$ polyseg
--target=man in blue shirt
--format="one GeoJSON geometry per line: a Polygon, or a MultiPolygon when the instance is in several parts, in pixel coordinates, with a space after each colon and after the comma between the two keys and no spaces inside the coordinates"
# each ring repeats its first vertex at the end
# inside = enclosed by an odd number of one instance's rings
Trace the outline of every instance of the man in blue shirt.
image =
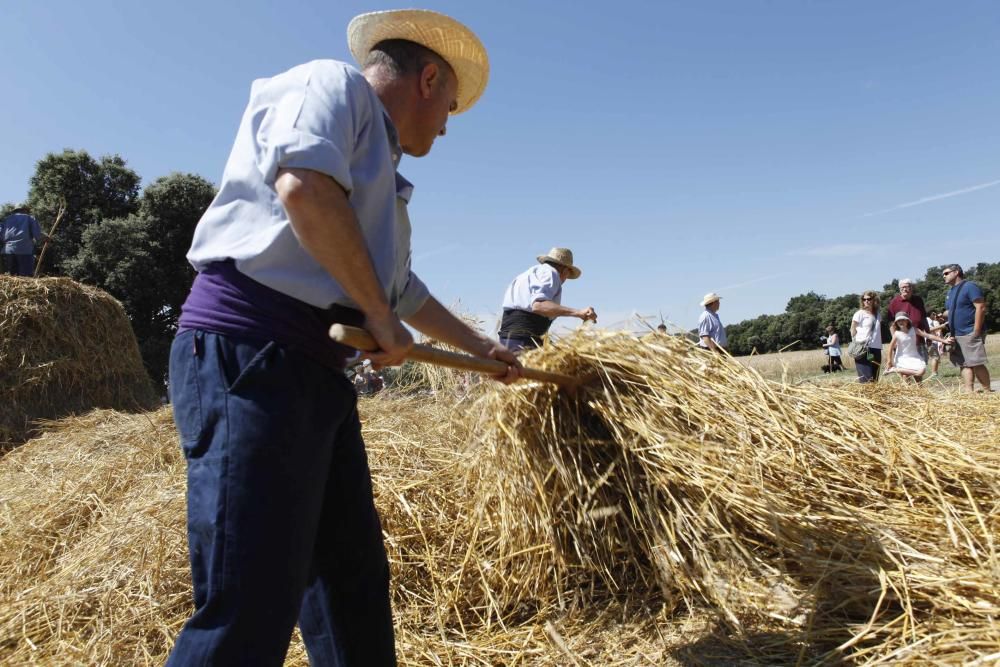
{"type": "Polygon", "coordinates": [[[950,264],[943,271],[943,279],[949,287],[945,302],[952,334],[952,345],[951,360],[954,365],[960,367],[964,391],[973,392],[975,380],[979,381],[984,391],[990,391],[990,378],[985,347],[985,323],[986,303],[981,289],[973,282],[964,279],[964,272],[959,264],[950,264]]]}
{"type": "Polygon", "coordinates": [[[32,276],[34,272],[34,248],[37,241],[48,241],[49,237],[42,232],[37,221],[26,207],[19,207],[0,222],[0,242],[2,242],[3,266],[4,272],[17,276],[32,276]]]}
{"type": "Polygon", "coordinates": [[[582,271],[574,265],[573,254],[568,248],[551,248],[548,254],[536,256],[539,263],[515,277],[505,292],[502,304],[502,316],[499,334],[501,343],[513,352],[539,347],[555,318],[565,316],[577,317],[584,321],[597,321],[596,311],[591,307],[576,309],[561,305],[562,287],[567,280],[580,278],[582,271]]]}
{"type": "Polygon", "coordinates": [[[698,325],[699,347],[720,352],[725,350],[727,339],[725,329],[717,313],[720,307],[721,297],[713,292],[705,295],[701,303],[705,309],[700,316],[698,325]]]}
{"type": "Polygon", "coordinates": [[[331,60],[312,61],[267,79],[255,80],[217,195],[196,228],[188,258],[198,273],[182,312],[170,359],[170,380],[175,420],[187,463],[188,538],[196,609],[176,640],[168,665],[282,665],[296,621],[313,665],[374,666],[395,665],[388,568],[357,409],[357,397],[343,370],[356,353],[327,338],[331,322],[365,326],[382,350],[369,356],[375,367],[402,363],[414,343],[402,320],[421,332],[476,355],[508,362],[507,382],[520,377],[515,355],[464,324],[435,299],[411,268],[409,202],[414,186],[397,171],[402,154],[423,157],[446,131],[448,116],[471,108],[486,87],[489,69],[485,48],[468,28],[447,16],[418,9],[361,14],[348,27],[349,47],[362,70],[331,60]]]}

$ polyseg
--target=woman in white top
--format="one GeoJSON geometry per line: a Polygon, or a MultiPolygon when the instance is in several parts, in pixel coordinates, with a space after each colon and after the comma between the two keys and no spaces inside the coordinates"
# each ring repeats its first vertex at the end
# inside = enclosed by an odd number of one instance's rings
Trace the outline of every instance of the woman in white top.
{"type": "Polygon", "coordinates": [[[896,329],[889,344],[886,357],[886,372],[896,372],[904,376],[913,377],[918,383],[922,380],[926,367],[926,363],[922,358],[917,349],[917,335],[933,341],[942,343],[944,339],[913,327],[908,315],[904,312],[897,312],[894,321],[896,329]]]}
{"type": "Polygon", "coordinates": [[[879,316],[880,299],[876,292],[868,290],[861,295],[860,308],[852,317],[850,329],[853,342],[868,343],[868,353],[854,358],[860,384],[877,381],[881,363],[882,341],[881,324],[879,316]]]}

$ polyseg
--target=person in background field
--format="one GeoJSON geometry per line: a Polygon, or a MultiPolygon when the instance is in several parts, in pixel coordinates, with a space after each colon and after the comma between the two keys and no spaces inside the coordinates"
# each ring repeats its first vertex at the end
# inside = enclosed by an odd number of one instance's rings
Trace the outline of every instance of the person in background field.
{"type": "Polygon", "coordinates": [[[659,324],[656,329],[657,334],[667,335],[667,328],[665,324],[659,324]]]}
{"type": "Polygon", "coordinates": [[[945,349],[944,332],[947,327],[938,311],[933,311],[928,314],[928,332],[940,337],[942,342],[932,342],[927,344],[926,348],[927,352],[928,362],[931,372],[927,379],[931,379],[937,376],[941,355],[945,349]]]}
{"type": "Polygon", "coordinates": [[[944,342],[944,339],[930,333],[922,331],[913,326],[908,315],[901,311],[896,314],[894,321],[895,325],[886,355],[885,372],[895,372],[904,376],[911,377],[918,383],[922,381],[927,365],[920,354],[917,347],[917,339],[922,337],[934,342],[944,342]]]}
{"type": "Polygon", "coordinates": [[[37,241],[51,242],[51,238],[42,232],[38,222],[30,213],[28,207],[17,207],[0,222],[0,245],[2,249],[2,271],[15,276],[29,277],[34,274],[34,249],[37,241]]]}
{"type": "Polygon", "coordinates": [[[361,69],[333,60],[315,60],[254,83],[215,199],[198,222],[187,258],[198,272],[180,316],[169,362],[174,416],[187,466],[187,524],[195,609],[175,640],[167,665],[281,666],[297,623],[312,665],[384,667],[396,665],[388,565],[354,391],[343,369],[358,353],[329,339],[331,323],[365,326],[380,349],[364,355],[375,367],[402,364],[414,342],[403,321],[420,332],[476,356],[503,361],[507,372],[495,379],[512,383],[522,375],[517,357],[449,313],[411,269],[409,202],[414,187],[397,170],[403,154],[423,157],[445,133],[449,115],[469,110],[485,89],[489,71],[487,52],[475,34],[454,19],[427,10],[396,10],[361,14],[348,25],[348,47],[361,69]]]}
{"type": "MultiPolygon", "coordinates": [[[[924,332],[928,332],[926,307],[921,297],[915,294],[913,280],[909,278],[903,278],[898,281],[899,294],[892,298],[887,308],[887,319],[890,323],[890,336],[896,329],[895,317],[900,312],[906,313],[913,327],[924,332]]],[[[927,355],[924,338],[918,335],[916,343],[919,355],[926,361],[927,355]]]]}
{"type": "Polygon", "coordinates": [[[859,383],[877,382],[882,356],[882,346],[881,323],[878,315],[880,302],[878,294],[870,290],[862,293],[859,310],[852,317],[850,329],[853,342],[867,345],[867,352],[854,358],[859,383]]]}
{"type": "Polygon", "coordinates": [[[841,355],[841,348],[838,334],[833,326],[829,325],[826,330],[826,340],[823,345],[829,357],[828,368],[828,372],[838,372],[843,370],[841,355]]]}
{"type": "Polygon", "coordinates": [[[574,263],[572,250],[557,247],[550,250],[548,254],[536,257],[539,263],[515,277],[505,292],[502,303],[503,312],[498,336],[502,344],[509,350],[517,352],[538,347],[555,318],[563,316],[577,317],[584,321],[597,321],[597,315],[593,308],[577,309],[561,305],[562,287],[567,280],[579,278],[582,272],[574,263]]]}
{"type": "Polygon", "coordinates": [[[985,324],[986,302],[982,291],[978,285],[973,282],[964,279],[964,272],[959,264],[951,264],[944,269],[942,275],[949,288],[945,303],[952,337],[947,341],[954,344],[950,354],[952,364],[961,369],[964,391],[970,392],[974,391],[975,379],[979,381],[983,391],[991,391],[985,344],[985,324]]]}
{"type": "Polygon", "coordinates": [[[712,292],[705,295],[701,303],[705,309],[700,316],[698,324],[699,347],[720,352],[725,351],[727,340],[725,329],[718,314],[721,304],[721,297],[717,294],[712,292]]]}

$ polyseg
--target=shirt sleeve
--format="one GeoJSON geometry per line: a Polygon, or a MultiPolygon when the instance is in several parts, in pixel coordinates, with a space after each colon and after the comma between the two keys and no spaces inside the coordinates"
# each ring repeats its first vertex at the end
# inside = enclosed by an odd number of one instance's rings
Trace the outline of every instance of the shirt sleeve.
{"type": "Polygon", "coordinates": [[[267,109],[256,133],[257,147],[257,167],[267,184],[273,186],[279,168],[304,168],[327,174],[349,192],[353,189],[350,165],[360,134],[367,128],[372,112],[369,100],[360,82],[354,79],[361,76],[333,63],[316,63],[305,78],[278,91],[261,91],[261,96],[267,100],[267,109]]]}
{"type": "Polygon", "coordinates": [[[537,301],[544,300],[554,301],[559,290],[559,286],[556,285],[555,278],[555,271],[546,265],[539,265],[544,267],[543,269],[534,271],[529,282],[529,293],[530,297],[529,306],[537,301]]]}
{"type": "Polygon", "coordinates": [[[395,312],[400,319],[405,319],[418,311],[424,304],[430,296],[429,290],[419,277],[414,272],[410,271],[407,284],[399,298],[398,302],[395,308],[395,312]]]}
{"type": "Polygon", "coordinates": [[[984,295],[980,287],[975,283],[970,282],[966,288],[965,292],[968,296],[970,304],[971,304],[980,299],[984,299],[984,295]]]}
{"type": "Polygon", "coordinates": [[[698,333],[699,337],[706,336],[711,337],[711,324],[710,319],[704,311],[699,318],[698,327],[698,333]]]}

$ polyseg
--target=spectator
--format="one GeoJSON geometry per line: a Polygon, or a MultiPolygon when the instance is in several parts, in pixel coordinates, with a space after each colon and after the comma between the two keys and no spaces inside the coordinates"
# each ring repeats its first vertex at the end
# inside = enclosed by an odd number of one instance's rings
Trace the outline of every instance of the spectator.
{"type": "Polygon", "coordinates": [[[823,346],[828,356],[828,362],[826,372],[838,372],[843,370],[839,337],[834,327],[830,324],[826,330],[825,340],[823,346]]]}
{"type": "Polygon", "coordinates": [[[943,338],[941,342],[934,342],[928,343],[926,347],[928,360],[931,372],[927,379],[932,379],[937,375],[941,356],[945,349],[944,336],[944,331],[948,328],[941,315],[938,311],[934,311],[928,314],[928,332],[943,338]]]}
{"type": "Polygon", "coordinates": [[[944,342],[942,338],[920,330],[914,326],[905,312],[901,311],[896,314],[894,321],[895,326],[886,356],[886,372],[896,372],[903,376],[912,377],[918,384],[923,378],[927,365],[917,349],[917,339],[921,337],[938,342],[944,342]]]}
{"type": "Polygon", "coordinates": [[[964,391],[973,392],[976,378],[980,382],[983,391],[991,391],[985,344],[985,323],[986,305],[983,293],[979,286],[973,282],[964,279],[964,272],[959,264],[951,264],[945,268],[942,275],[949,288],[945,303],[952,335],[948,342],[955,343],[950,354],[952,364],[961,369],[964,391]]]}
{"type": "Polygon", "coordinates": [[[881,324],[879,317],[879,309],[880,301],[877,293],[869,290],[862,294],[859,310],[852,317],[850,330],[853,339],[848,351],[854,359],[857,373],[860,383],[876,382],[878,378],[882,355],[882,347],[881,324]]]}
{"type": "MultiPolygon", "coordinates": [[[[899,292],[890,302],[887,309],[887,318],[890,324],[890,335],[895,332],[896,327],[895,318],[898,312],[906,313],[913,327],[925,333],[928,329],[926,308],[922,298],[914,293],[914,284],[911,278],[903,278],[898,281],[899,292]]],[[[926,361],[927,354],[923,337],[918,336],[916,341],[918,354],[926,361]]]]}
{"type": "Polygon", "coordinates": [[[18,207],[0,222],[0,239],[2,246],[3,271],[12,275],[29,277],[34,274],[34,248],[37,241],[50,241],[51,239],[41,231],[38,221],[31,215],[29,209],[25,207],[18,207]]]}
{"type": "Polygon", "coordinates": [[[717,294],[712,292],[705,295],[701,304],[705,309],[700,316],[698,324],[699,346],[705,349],[720,351],[724,351],[727,344],[726,332],[717,313],[721,304],[721,297],[717,294]]]}

